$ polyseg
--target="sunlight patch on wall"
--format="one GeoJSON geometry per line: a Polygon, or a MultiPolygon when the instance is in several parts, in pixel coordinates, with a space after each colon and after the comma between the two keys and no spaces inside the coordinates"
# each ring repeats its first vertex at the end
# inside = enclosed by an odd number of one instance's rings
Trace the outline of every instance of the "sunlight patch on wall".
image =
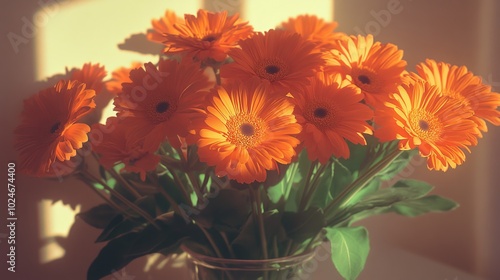
{"type": "MultiPolygon", "coordinates": [[[[170,9],[181,15],[185,13],[195,13],[200,6],[200,0],[188,0],[184,1],[168,0],[156,0],[140,1],[124,0],[120,1],[111,0],[67,1],[58,3],[54,1],[57,7],[51,7],[52,12],[36,37],[36,71],[35,76],[37,80],[42,80],[49,76],[64,72],[65,68],[81,67],[85,62],[102,63],[109,72],[118,67],[127,66],[133,61],[156,61],[158,57],[150,55],[143,55],[133,52],[119,50],[117,46],[132,34],[145,32],[151,25],[151,20],[162,17],[166,9],[170,9]]],[[[44,13],[43,9],[37,13],[44,13]]]]}
{"type": "Polygon", "coordinates": [[[53,200],[43,199],[38,204],[38,209],[40,225],[39,234],[40,232],[40,238],[44,244],[40,250],[39,255],[39,261],[43,264],[54,260],[63,257],[66,251],[57,242],[55,238],[60,237],[64,238],[68,236],[69,231],[75,220],[75,215],[80,212],[81,206],[77,205],[74,210],[68,205],[64,205],[61,200],[53,204],[53,200]]]}
{"type": "Polygon", "coordinates": [[[250,21],[250,23],[256,31],[266,31],[277,26],[291,17],[303,14],[312,14],[329,21],[333,19],[333,0],[327,0],[304,1],[290,0],[275,0],[271,1],[267,0],[247,0],[244,4],[244,11],[245,19],[250,21]]]}

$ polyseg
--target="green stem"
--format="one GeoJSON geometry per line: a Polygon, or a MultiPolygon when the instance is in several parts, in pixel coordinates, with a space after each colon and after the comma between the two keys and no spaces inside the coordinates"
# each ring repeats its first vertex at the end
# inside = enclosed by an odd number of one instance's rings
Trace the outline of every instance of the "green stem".
{"type": "Polygon", "coordinates": [[[191,206],[193,206],[191,199],[187,192],[184,184],[180,178],[174,170],[171,169],[173,168],[167,167],[167,169],[172,175],[175,183],[176,183],[183,194],[184,197],[187,203],[191,206]]]}
{"type": "MultiPolygon", "coordinates": [[[[108,170],[107,170],[113,177],[119,181],[136,199],[138,199],[142,197],[124,178],[112,167],[108,170]]],[[[99,157],[95,152],[91,152],[92,156],[96,159],[97,162],[99,162],[99,157]]]]}
{"type": "Polygon", "coordinates": [[[312,162],[307,174],[304,187],[301,198],[298,212],[300,212],[304,211],[305,206],[306,202],[306,198],[307,194],[308,194],[312,179],[313,172],[317,164],[316,160],[315,162],[312,162]]]}
{"type": "Polygon", "coordinates": [[[230,244],[226,233],[222,231],[221,230],[220,234],[224,241],[232,258],[235,259],[236,257],[236,256],[231,245],[230,244]]]}
{"type": "MultiPolygon", "coordinates": [[[[349,202],[355,195],[357,193],[375,176],[386,167],[403,152],[398,149],[395,149],[379,162],[371,167],[354,181],[343,190],[324,210],[325,216],[329,217],[329,211],[332,209],[337,209],[343,206],[349,202]]],[[[334,214],[335,212],[330,213],[334,214]]]]}
{"type": "Polygon", "coordinates": [[[283,256],[284,257],[288,257],[290,253],[293,243],[293,240],[292,239],[288,239],[285,249],[283,256]]]}
{"type": "Polygon", "coordinates": [[[144,218],[155,227],[160,230],[161,228],[159,227],[151,216],[143,210],[123,196],[118,192],[105,183],[105,182],[91,174],[91,173],[84,169],[80,173],[85,176],[91,180],[102,185],[107,190],[116,197],[127,206],[144,218]]]}
{"type": "Polygon", "coordinates": [[[188,172],[187,175],[188,178],[191,183],[191,185],[193,190],[196,194],[198,198],[197,204],[203,197],[203,193],[202,195],[201,190],[200,184],[197,177],[191,172],[188,172]]]}
{"type": "Polygon", "coordinates": [[[122,175],[117,172],[112,168],[108,170],[112,175],[113,177],[122,183],[123,186],[137,199],[141,198],[142,197],[132,185],[124,179],[122,175]]]}
{"type": "Polygon", "coordinates": [[[221,252],[217,246],[215,242],[208,231],[202,226],[198,224],[199,227],[204,234],[207,239],[211,245],[218,258],[224,258],[224,257],[221,252]]]}
{"type": "Polygon", "coordinates": [[[295,177],[296,172],[298,169],[299,162],[295,162],[291,167],[292,168],[291,173],[288,180],[286,182],[285,187],[287,187],[287,189],[285,191],[285,200],[288,200],[292,187],[293,181],[295,177]]]}
{"type": "Polygon", "coordinates": [[[316,190],[319,184],[319,179],[326,168],[327,167],[333,162],[329,161],[328,163],[324,164],[322,164],[315,174],[308,192],[306,195],[305,202],[305,206],[304,210],[306,210],[309,206],[316,190]]]}
{"type": "Polygon", "coordinates": [[[210,178],[210,172],[211,172],[209,168],[207,168],[202,184],[200,188],[201,188],[201,191],[203,194],[207,192],[208,191],[207,189],[207,185],[210,178]]]}
{"type": "Polygon", "coordinates": [[[273,244],[274,258],[279,258],[279,251],[277,239],[277,236],[274,236],[273,240],[273,244]]]}
{"type": "Polygon", "coordinates": [[[81,176],[81,181],[85,183],[85,185],[89,186],[92,191],[93,191],[107,203],[118,212],[129,218],[133,218],[130,214],[126,212],[126,210],[121,208],[120,206],[103,194],[97,189],[93,186],[91,182],[89,182],[89,179],[82,174],[80,174],[81,176]]]}
{"type": "Polygon", "coordinates": [[[189,217],[185,215],[185,212],[181,210],[180,206],[177,203],[163,188],[163,187],[158,184],[155,184],[157,187],[159,191],[164,197],[171,205],[174,209],[175,213],[176,212],[183,217],[187,222],[189,219],[189,217]]]}
{"type": "Polygon", "coordinates": [[[263,257],[264,259],[268,259],[267,241],[265,233],[265,230],[261,208],[260,188],[257,190],[250,186],[249,188],[253,206],[255,213],[256,213],[259,230],[260,237],[262,250],[263,252],[263,257]]]}

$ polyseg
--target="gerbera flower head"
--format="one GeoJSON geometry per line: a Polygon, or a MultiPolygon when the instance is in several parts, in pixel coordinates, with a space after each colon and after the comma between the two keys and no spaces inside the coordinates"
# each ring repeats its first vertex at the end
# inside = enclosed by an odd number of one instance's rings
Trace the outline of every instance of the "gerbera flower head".
{"type": "Polygon", "coordinates": [[[50,171],[51,165],[56,161],[66,161],[76,155],[76,151],[88,140],[87,134],[90,130],[90,126],[76,122],[95,107],[94,99],[95,91],[85,88],[85,84],[75,81],[67,81],[61,80],[55,86],[41,91],[24,102],[24,109],[22,115],[22,122],[15,130],[16,138],[15,147],[19,154],[19,161],[20,171],[29,175],[41,177],[55,173],[50,171]]]}
{"type": "MultiPolygon", "coordinates": [[[[149,30],[146,35],[148,40],[158,43],[164,43],[166,39],[166,34],[179,34],[179,31],[173,26],[176,24],[184,24],[184,20],[176,15],[174,11],[166,10],[164,16],[157,20],[153,19],[151,22],[153,29],[149,30]]],[[[168,50],[169,46],[167,45],[164,51],[168,50]]]]}
{"type": "Polygon", "coordinates": [[[130,67],[121,67],[117,69],[112,72],[112,78],[107,82],[106,83],[106,87],[107,91],[112,92],[110,93],[118,94],[122,92],[122,83],[131,83],[132,81],[129,76],[131,70],[136,69],[142,67],[142,63],[138,62],[133,62],[130,67]]]}
{"type": "Polygon", "coordinates": [[[92,145],[92,150],[100,155],[99,161],[105,168],[109,169],[113,168],[116,163],[125,163],[124,171],[140,173],[140,177],[144,181],[146,177],[146,173],[156,169],[160,157],[154,154],[155,151],[147,150],[151,147],[144,147],[142,142],[134,142],[127,136],[129,128],[121,122],[115,117],[109,117],[107,121],[106,125],[98,124],[94,124],[90,133],[90,141],[92,145]]]}
{"type": "Polygon", "coordinates": [[[92,89],[98,94],[100,93],[104,86],[103,80],[107,73],[104,67],[97,63],[98,64],[85,63],[81,69],[76,69],[72,70],[70,80],[76,80],[82,83],[85,83],[87,89],[92,89]]]}
{"type": "Polygon", "coordinates": [[[206,110],[206,118],[203,126],[199,127],[198,152],[201,161],[215,167],[215,171],[218,176],[226,176],[240,183],[251,183],[255,181],[262,182],[266,180],[266,170],[277,170],[277,163],[289,164],[295,155],[294,147],[299,144],[299,140],[292,135],[299,134],[301,128],[293,115],[293,106],[288,97],[274,97],[269,95],[267,87],[257,81],[251,81],[247,83],[232,84],[217,88],[206,110]]]}
{"type": "Polygon", "coordinates": [[[314,52],[315,44],[304,39],[298,34],[283,30],[270,30],[265,33],[259,33],[246,40],[240,42],[241,49],[232,49],[229,54],[235,62],[226,64],[221,67],[221,78],[237,79],[245,81],[256,77],[269,84],[272,90],[278,94],[285,94],[290,92],[299,87],[306,86],[309,82],[308,78],[314,75],[316,71],[320,69],[324,62],[320,53],[314,52]]]}
{"type": "Polygon", "coordinates": [[[373,37],[371,34],[366,36],[350,36],[346,41],[339,41],[339,43],[332,52],[333,56],[329,63],[330,65],[326,67],[327,71],[339,72],[348,76],[351,80],[353,84],[360,88],[365,97],[366,102],[373,107],[383,106],[383,102],[388,100],[390,95],[396,91],[397,87],[402,81],[402,74],[407,64],[402,58],[403,54],[402,50],[398,50],[397,46],[390,44],[383,44],[373,41],[373,37]]]}
{"type": "Polygon", "coordinates": [[[450,167],[454,168],[465,160],[465,155],[462,149],[469,150],[469,146],[477,144],[477,135],[479,131],[476,124],[470,118],[473,114],[472,110],[461,102],[441,95],[438,88],[420,79],[412,84],[404,84],[398,87],[398,91],[389,102],[386,102],[386,109],[376,110],[374,119],[376,126],[375,135],[382,141],[399,140],[399,149],[408,150],[418,147],[420,155],[427,158],[427,165],[429,169],[446,171],[450,167]]]}
{"type": "Polygon", "coordinates": [[[326,163],[332,156],[346,158],[350,157],[350,152],[346,140],[356,144],[366,145],[366,141],[363,134],[371,134],[372,130],[367,121],[372,119],[373,115],[371,108],[361,102],[364,96],[359,93],[359,89],[351,84],[342,87],[336,78],[326,80],[324,75],[312,78],[312,83],[304,90],[294,95],[293,102],[295,106],[294,114],[299,124],[303,126],[302,132],[298,136],[306,150],[311,161],[318,160],[322,163],[326,163]]]}
{"type": "Polygon", "coordinates": [[[347,37],[344,33],[333,31],[337,28],[338,24],[336,21],[330,22],[326,22],[322,19],[314,15],[300,15],[294,18],[289,18],[288,22],[283,22],[281,25],[283,29],[300,34],[302,36],[306,39],[316,44],[317,51],[324,51],[332,49],[337,40],[341,40],[347,37]]]}
{"type": "Polygon", "coordinates": [[[168,138],[172,145],[176,145],[178,136],[184,137],[188,133],[191,122],[199,116],[198,111],[205,100],[201,91],[210,88],[212,84],[200,69],[199,63],[195,63],[190,59],[185,59],[179,62],[172,60],[161,60],[157,69],[152,63],[146,63],[144,68],[135,69],[130,72],[131,83],[123,83],[123,92],[115,97],[114,104],[119,117],[123,119],[124,124],[130,127],[128,136],[135,141],[144,141],[145,147],[158,148],[159,144],[168,138]]]}
{"type": "Polygon", "coordinates": [[[437,62],[428,58],[426,61],[417,65],[417,71],[420,77],[438,88],[442,95],[458,100],[466,106],[470,106],[474,113],[471,118],[478,126],[481,131],[486,132],[487,130],[486,121],[498,126],[500,123],[500,111],[497,109],[500,105],[500,94],[491,91],[491,86],[483,84],[481,78],[475,75],[464,66],[456,66],[441,62],[437,62]]]}
{"type": "Polygon", "coordinates": [[[240,22],[238,13],[229,17],[226,11],[214,13],[199,9],[197,16],[186,14],[184,23],[176,23],[174,26],[178,33],[176,34],[167,34],[164,42],[168,47],[167,54],[183,54],[194,58],[197,60],[205,62],[209,59],[219,62],[223,61],[227,56],[227,52],[231,49],[237,47],[239,40],[247,38],[253,34],[253,28],[246,22],[240,22]]]}

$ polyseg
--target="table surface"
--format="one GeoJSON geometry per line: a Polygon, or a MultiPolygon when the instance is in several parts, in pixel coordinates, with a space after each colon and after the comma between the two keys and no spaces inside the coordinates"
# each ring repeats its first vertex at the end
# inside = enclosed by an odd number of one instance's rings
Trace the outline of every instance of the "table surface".
{"type": "MultiPolygon", "coordinates": [[[[357,280],[488,280],[483,278],[471,275],[458,269],[422,256],[392,246],[388,244],[379,244],[376,249],[371,251],[364,270],[360,275],[357,280]]],[[[309,278],[321,280],[325,279],[332,280],[342,279],[338,274],[330,260],[329,256],[325,250],[317,252],[316,261],[316,268],[309,278]]]]}

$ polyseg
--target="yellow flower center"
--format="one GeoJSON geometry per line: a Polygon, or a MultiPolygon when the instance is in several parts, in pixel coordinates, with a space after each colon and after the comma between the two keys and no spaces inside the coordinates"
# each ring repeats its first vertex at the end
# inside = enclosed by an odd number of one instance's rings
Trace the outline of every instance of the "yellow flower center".
{"type": "Polygon", "coordinates": [[[152,97],[148,96],[149,98],[145,102],[145,106],[144,106],[147,116],[152,123],[157,124],[168,120],[175,111],[177,107],[177,104],[165,96],[161,96],[150,98],[152,97]]]}
{"type": "Polygon", "coordinates": [[[288,67],[281,59],[277,58],[270,58],[268,59],[264,59],[257,64],[255,71],[258,76],[264,79],[266,79],[272,82],[283,78],[288,72],[288,67]]]}
{"type": "Polygon", "coordinates": [[[328,102],[323,102],[319,101],[317,102],[308,104],[304,111],[304,117],[308,122],[313,124],[320,129],[331,128],[335,127],[337,125],[339,116],[338,117],[337,111],[338,109],[332,104],[328,102]]]}
{"type": "Polygon", "coordinates": [[[436,141],[440,138],[442,129],[442,125],[438,118],[432,114],[426,111],[422,110],[414,110],[416,111],[411,111],[409,115],[409,119],[410,125],[414,132],[415,132],[416,136],[427,141],[436,141]]]}
{"type": "Polygon", "coordinates": [[[247,114],[239,114],[232,117],[226,122],[226,126],[228,130],[226,137],[229,142],[235,145],[246,148],[250,148],[255,146],[259,144],[264,137],[267,129],[265,122],[259,117],[247,114]]]}

